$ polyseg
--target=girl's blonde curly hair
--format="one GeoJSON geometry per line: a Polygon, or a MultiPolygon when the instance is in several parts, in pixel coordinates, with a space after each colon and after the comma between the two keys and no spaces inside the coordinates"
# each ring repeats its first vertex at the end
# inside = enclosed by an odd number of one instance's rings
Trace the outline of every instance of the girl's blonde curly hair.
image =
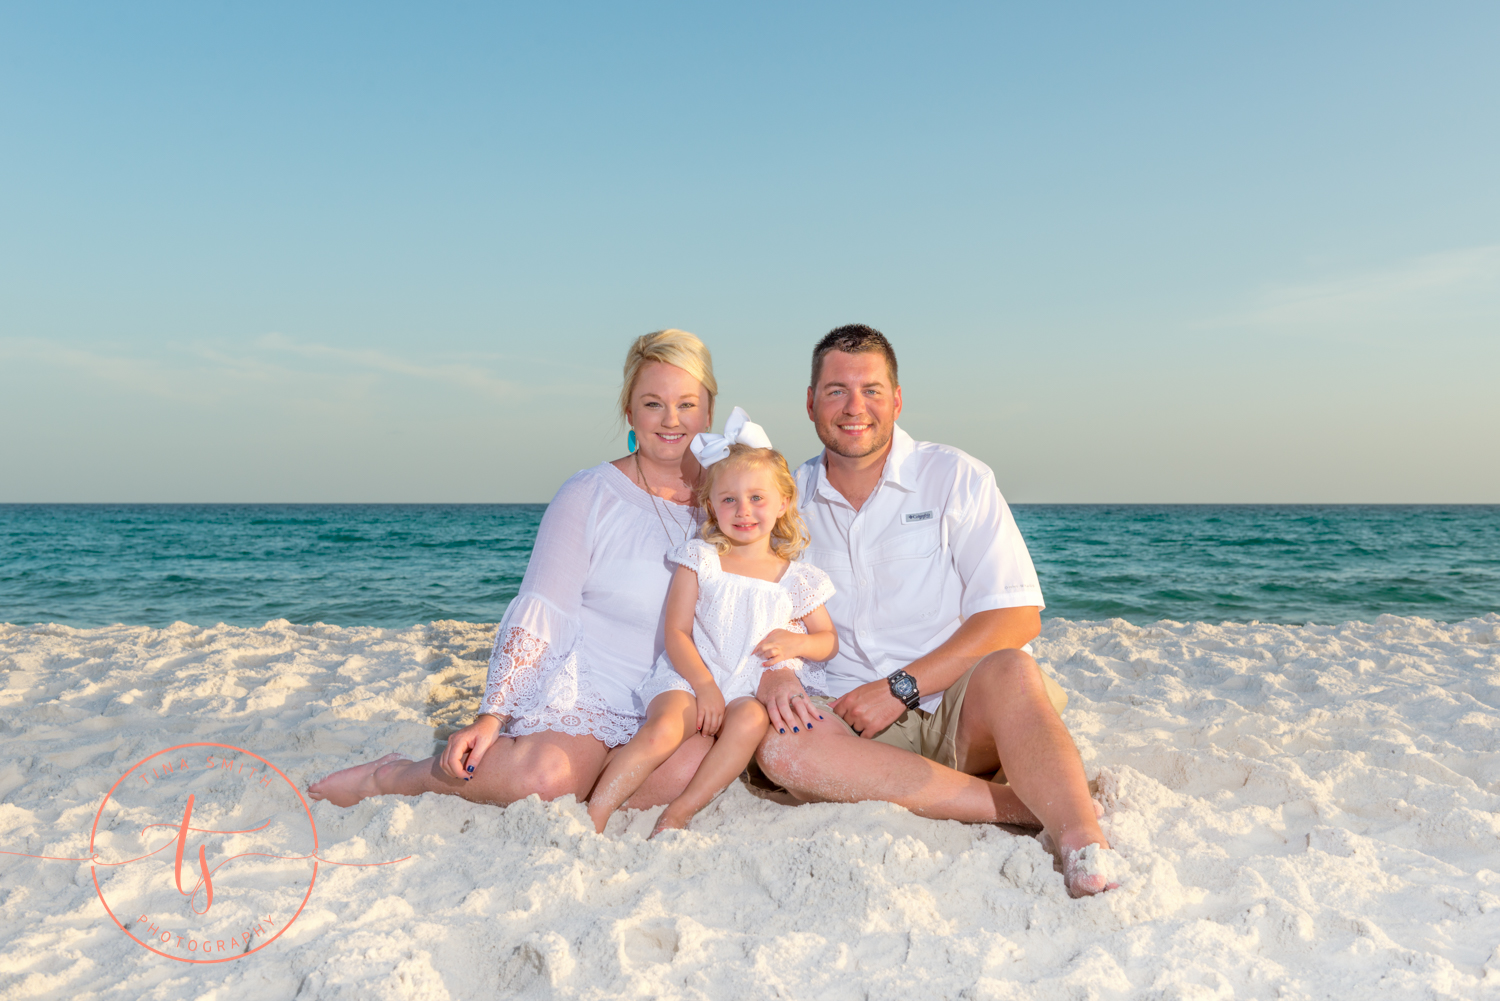
{"type": "Polygon", "coordinates": [[[730,549],[731,543],[718,524],[712,502],[716,482],[723,473],[731,469],[760,464],[770,470],[777,490],[788,503],[787,509],[776,522],[771,534],[771,549],[778,557],[790,561],[797,560],[808,544],[809,540],[805,524],[796,506],[796,485],[785,458],[775,449],[754,447],[742,444],[733,444],[727,457],[708,466],[696,493],[695,501],[707,515],[701,530],[702,539],[713,544],[721,556],[730,549]]]}

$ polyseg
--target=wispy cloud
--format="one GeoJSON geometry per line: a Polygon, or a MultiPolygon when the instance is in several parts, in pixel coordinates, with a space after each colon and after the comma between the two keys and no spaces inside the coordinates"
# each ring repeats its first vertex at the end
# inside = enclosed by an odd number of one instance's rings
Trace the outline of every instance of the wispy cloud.
{"type": "Polygon", "coordinates": [[[304,358],[327,360],[338,364],[347,370],[362,370],[449,384],[501,399],[512,398],[523,392],[523,384],[499,377],[489,370],[473,364],[458,362],[434,365],[418,363],[380,350],[340,348],[316,343],[298,343],[276,332],[258,338],[256,344],[260,349],[290,354],[304,358]]]}
{"type": "Polygon", "coordinates": [[[1478,319],[1500,320],[1500,245],[1487,245],[1427,255],[1395,265],[1313,282],[1286,285],[1265,290],[1245,309],[1210,320],[1203,326],[1245,328],[1285,334],[1313,333],[1354,334],[1374,329],[1438,321],[1463,322],[1478,319]]]}
{"type": "Polygon", "coordinates": [[[273,332],[246,344],[200,343],[185,345],[70,345],[39,338],[0,338],[0,360],[71,370],[87,380],[109,383],[132,395],[203,405],[250,393],[260,396],[270,391],[280,396],[311,401],[368,397],[380,391],[382,383],[409,381],[493,402],[522,402],[541,393],[568,396],[596,396],[609,391],[597,371],[558,370],[555,366],[538,366],[503,358],[416,360],[382,350],[346,348],[295,340],[273,332]],[[527,366],[519,377],[503,378],[495,369],[506,365],[527,366]]]}

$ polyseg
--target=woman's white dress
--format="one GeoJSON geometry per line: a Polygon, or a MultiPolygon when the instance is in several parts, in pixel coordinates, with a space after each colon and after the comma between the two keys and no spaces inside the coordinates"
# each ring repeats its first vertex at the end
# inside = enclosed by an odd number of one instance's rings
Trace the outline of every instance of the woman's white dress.
{"type": "Polygon", "coordinates": [[[668,550],[699,531],[698,509],[653,498],[609,462],[574,475],[562,486],[544,513],[518,596],[510,604],[498,628],[480,711],[510,719],[505,731],[516,736],[548,730],[595,737],[611,747],[628,742],[645,718],[633,695],[664,650],[664,604],[674,567],[667,559],[668,550]]]}
{"type": "MultiPolygon", "coordinates": [[[[762,659],[752,651],[773,629],[806,632],[799,620],[825,603],[835,592],[831,581],[823,569],[793,560],[776,583],[724,571],[715,546],[701,539],[691,539],[669,552],[668,559],[695,571],[698,577],[698,596],[694,614],[693,641],[727,703],[739,697],[755,695],[763,670],[762,659]]],[[[675,671],[665,653],[661,653],[637,692],[637,710],[643,716],[652,699],[669,690],[693,691],[689,683],[675,671]]],[[[796,669],[805,689],[814,694],[826,694],[823,667],[793,658],[774,667],[796,669]]]]}

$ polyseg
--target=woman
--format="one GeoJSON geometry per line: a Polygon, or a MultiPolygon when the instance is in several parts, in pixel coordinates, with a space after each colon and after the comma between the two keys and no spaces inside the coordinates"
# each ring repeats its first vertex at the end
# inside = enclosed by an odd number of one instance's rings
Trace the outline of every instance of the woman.
{"type": "MultiPolygon", "coordinates": [[[[486,689],[476,721],[451,736],[443,755],[414,762],[395,754],[332,774],[309,787],[310,796],[345,807],[377,794],[452,793],[474,801],[504,805],[534,794],[548,800],[569,794],[586,799],[613,749],[629,740],[645,717],[632,694],[663,649],[663,608],[672,570],[665,553],[697,533],[699,513],[691,501],[701,470],[688,447],[694,435],[711,427],[716,386],[709,351],[695,335],[670,329],[638,337],[627,355],[619,407],[631,429],[632,453],[576,474],[563,485],[544,514],[525,576],[498,629],[486,689]]],[[[626,805],[638,808],[667,803],[685,787],[712,741],[697,734],[664,763],[626,805]]]]}

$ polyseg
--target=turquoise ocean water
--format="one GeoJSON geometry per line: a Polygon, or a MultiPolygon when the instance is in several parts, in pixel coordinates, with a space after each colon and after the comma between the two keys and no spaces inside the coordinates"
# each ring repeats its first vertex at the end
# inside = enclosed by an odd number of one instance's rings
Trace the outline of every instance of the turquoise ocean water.
{"type": "MultiPolygon", "coordinates": [[[[544,505],[0,505],[0,622],[54,622],[81,627],[120,623],[161,626],[172,623],[260,625],[270,619],[397,627],[444,618],[496,622],[519,585],[544,505]]],[[[1307,623],[1368,620],[1385,613],[1452,621],[1500,610],[1500,506],[1325,506],[1015,505],[1014,511],[1036,564],[1052,618],[1307,623]]]]}

